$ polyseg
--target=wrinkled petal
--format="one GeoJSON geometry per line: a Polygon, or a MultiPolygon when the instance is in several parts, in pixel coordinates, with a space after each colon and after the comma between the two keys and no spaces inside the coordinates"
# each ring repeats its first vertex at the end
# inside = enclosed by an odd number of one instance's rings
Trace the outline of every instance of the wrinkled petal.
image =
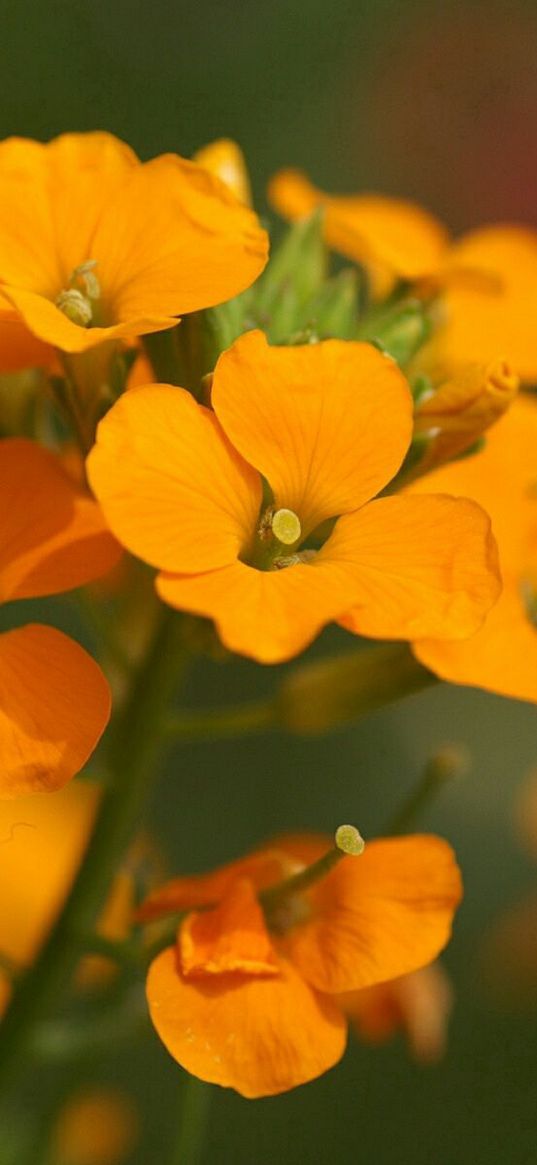
{"type": "Polygon", "coordinates": [[[199,166],[174,155],[165,155],[132,170],[122,185],[107,202],[92,242],[92,258],[97,258],[107,296],[113,301],[117,319],[121,321],[146,315],[179,315],[215,305],[234,296],[249,286],[261,272],[268,258],[268,239],[255,214],[239,202],[222,182],[199,166]]]}
{"type": "Polygon", "coordinates": [[[411,639],[431,634],[446,639],[468,637],[479,627],[500,591],[497,551],[487,514],[472,501],[442,495],[428,495],[423,497],[397,496],[376,500],[355,514],[342,518],[319,556],[353,574],[358,600],[340,622],[348,629],[358,634],[385,639],[411,639]]]}
{"type": "Polygon", "coordinates": [[[181,924],[178,941],[182,974],[186,976],[213,975],[239,971],[250,975],[278,973],[278,961],[267,930],[262,910],[257,899],[253,884],[245,879],[234,883],[218,904],[212,909],[190,914],[181,924]]]}
{"type": "Polygon", "coordinates": [[[137,916],[143,922],[171,913],[214,905],[224,897],[239,879],[248,879],[258,889],[263,889],[294,872],[293,864],[286,851],[275,842],[274,846],[229,863],[215,870],[202,874],[180,876],[155,889],[142,904],[137,916]]]}
{"type": "Polygon", "coordinates": [[[430,343],[430,351],[447,369],[465,362],[495,359],[499,353],[506,358],[520,376],[531,383],[537,379],[537,347],[535,343],[535,319],[537,315],[537,231],[522,227],[497,225],[485,227],[465,235],[450,251],[450,268],[474,267],[499,277],[499,283],[486,285],[462,281],[448,281],[444,303],[445,324],[430,343]]]}
{"type": "Polygon", "coordinates": [[[287,507],[298,513],[304,534],[323,520],[358,508],[383,488],[398,471],[411,438],[411,399],[407,383],[394,361],[367,344],[330,340],[314,345],[270,348],[262,332],[250,332],[240,338],[217,362],[212,389],[212,404],[227,435],[243,457],[260,471],[269,482],[278,507],[287,507]]]}
{"type": "Polygon", "coordinates": [[[99,425],[96,444],[87,461],[89,479],[112,531],[129,550],[153,565],[168,570],[193,572],[224,566],[233,561],[255,532],[261,501],[261,483],[258,474],[249,467],[230,445],[213,413],[197,404],[187,391],[167,385],[153,385],[127,392],[99,425]]]}
{"type": "Polygon", "coordinates": [[[377,294],[387,294],[395,278],[411,281],[434,273],[442,262],[448,243],[447,231],[434,217],[417,205],[410,202],[373,194],[341,196],[326,194],[314,187],[304,175],[294,169],[278,173],[271,181],[268,192],[270,201],[285,217],[294,220],[304,217],[321,205],[325,210],[325,237],[330,246],[347,257],[372,269],[377,294]]]}
{"type": "Polygon", "coordinates": [[[432,961],[446,944],[450,936],[453,913],[461,897],[461,879],[452,849],[445,841],[433,836],[415,835],[369,842],[361,856],[344,858],[323,881],[314,886],[307,894],[311,907],[311,918],[289,930],[283,941],[284,951],[305,978],[318,990],[338,993],[363,988],[407,973],[432,961]]]}
{"type": "Polygon", "coordinates": [[[231,650],[265,663],[276,663],[290,658],[305,649],[327,623],[341,617],[350,609],[359,591],[356,571],[323,559],[318,555],[311,563],[294,565],[281,570],[262,572],[239,561],[220,570],[195,576],[160,574],[157,579],[157,590],[162,599],[172,606],[214,619],[222,642],[231,650]]]}
{"type": "Polygon", "coordinates": [[[1,635],[0,641],[0,796],[9,798],[33,792],[51,791],[61,787],[83,767],[105,728],[110,715],[110,691],[102,672],[92,658],[75,642],[55,629],[38,625],[29,625],[1,635]]]}
{"type": "Polygon", "coordinates": [[[109,533],[100,510],[94,501],[80,490],[67,475],[57,457],[34,442],[21,438],[0,441],[0,480],[2,493],[3,517],[0,532],[0,601],[54,594],[80,586],[106,573],[119,561],[121,549],[109,533]]]}
{"type": "Polygon", "coordinates": [[[233,1088],[244,1096],[251,1098],[281,1093],[317,1077],[335,1064],[343,1054],[346,1042],[346,1023],[339,1008],[331,1001],[312,990],[291,965],[282,960],[279,975],[255,978],[235,973],[185,980],[179,969],[176,951],[170,948],[161,953],[151,965],[147,983],[147,995],[151,1017],[157,1032],[173,1058],[189,1072],[205,1081],[233,1088]]]}

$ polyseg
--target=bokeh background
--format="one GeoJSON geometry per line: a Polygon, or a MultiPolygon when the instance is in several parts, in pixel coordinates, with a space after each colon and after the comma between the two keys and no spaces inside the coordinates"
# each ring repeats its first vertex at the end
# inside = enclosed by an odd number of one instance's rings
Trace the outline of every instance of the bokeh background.
{"type": "MultiPolygon", "coordinates": [[[[332,190],[371,189],[415,198],[444,218],[454,231],[497,218],[537,222],[537,8],[531,0],[435,3],[425,0],[197,0],[89,0],[0,0],[0,135],[16,133],[46,139],[65,129],[107,128],[128,140],[144,158],[171,149],[187,155],[220,134],[239,140],[251,166],[258,207],[264,212],[265,181],[276,168],[290,164],[302,167],[319,183],[332,190]]],[[[276,830],[302,828],[330,829],[343,820],[356,821],[366,837],[378,832],[417,777],[432,750],[447,741],[467,746],[471,760],[467,777],[447,788],[424,814],[420,826],[439,831],[455,843],[465,874],[466,897],[446,961],[456,984],[457,1000],[448,1055],[438,1068],[412,1066],[402,1041],[376,1052],[352,1043],[344,1063],[320,1081],[281,1098],[252,1103],[215,1089],[204,1163],[243,1165],[325,1165],[373,1158],[378,1165],[496,1165],[529,1165],[536,1159],[537,981],[516,1004],[501,1003],[491,992],[483,937],[499,914],[536,886],[537,870],[516,841],[512,805],[517,786],[537,761],[537,710],[475,691],[440,686],[324,739],[277,738],[185,747],[172,758],[153,807],[153,820],[175,870],[195,870],[229,858],[276,830]]],[[[181,1074],[152,1035],[137,1050],[119,1049],[94,1075],[128,1088],[143,1111],[144,1139],[131,1165],[165,1164],[180,1115],[181,1074]]],[[[207,661],[198,666],[187,691],[189,701],[215,703],[267,691],[275,674],[245,662],[233,666],[207,661]]],[[[313,651],[318,654],[349,644],[343,634],[328,632],[313,651]]],[[[57,625],[75,627],[68,602],[50,607],[57,625]]],[[[29,1082],[28,1103],[42,1081],[29,1082]]]]}

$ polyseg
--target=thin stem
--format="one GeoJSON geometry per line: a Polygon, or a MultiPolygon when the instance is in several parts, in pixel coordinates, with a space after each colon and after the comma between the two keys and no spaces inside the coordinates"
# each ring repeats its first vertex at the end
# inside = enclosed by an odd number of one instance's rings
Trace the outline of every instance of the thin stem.
{"type": "Polygon", "coordinates": [[[79,955],[79,939],[83,941],[93,928],[117,865],[138,824],[143,806],[158,772],[159,735],[156,729],[162,717],[162,710],[176,683],[180,665],[184,663],[176,633],[179,622],[178,616],[164,607],[160,622],[149,650],[134,678],[130,695],[110,732],[108,766],[111,779],[106,787],[92,836],[82,865],[63,910],[33,966],[16,987],[10,1007],[0,1029],[0,1090],[6,1087],[22,1063],[36,1022],[42,1019],[67,990],[79,955]]]}
{"type": "Polygon", "coordinates": [[[166,733],[169,737],[189,741],[222,739],[247,736],[276,727],[278,723],[278,710],[274,700],[269,699],[222,708],[197,710],[180,712],[169,719],[165,726],[166,733]]]}
{"type": "Polygon", "coordinates": [[[395,836],[403,834],[413,827],[429,803],[438,793],[444,784],[460,775],[466,766],[466,758],[462,750],[447,745],[430,758],[425,767],[422,776],[402,804],[384,831],[386,835],[395,836]]]}
{"type": "Polygon", "coordinates": [[[184,1081],[181,1092],[181,1122],[179,1134],[173,1147],[169,1165],[201,1165],[204,1145],[208,1110],[211,1097],[211,1087],[197,1078],[189,1075],[184,1081]]]}

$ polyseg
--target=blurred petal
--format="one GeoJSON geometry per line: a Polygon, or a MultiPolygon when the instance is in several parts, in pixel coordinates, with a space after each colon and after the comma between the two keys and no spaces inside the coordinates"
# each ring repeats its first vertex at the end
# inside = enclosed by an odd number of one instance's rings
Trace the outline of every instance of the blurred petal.
{"type": "Polygon", "coordinates": [[[373,268],[373,275],[378,277],[377,291],[382,294],[388,293],[391,281],[396,278],[412,281],[436,272],[442,261],[448,244],[448,236],[444,228],[434,217],[417,205],[410,202],[373,194],[347,195],[328,195],[314,187],[304,175],[294,169],[279,172],[271,181],[268,192],[269,200],[285,217],[293,220],[310,215],[319,205],[325,208],[325,237],[331,247],[352,260],[373,268]]]}
{"type": "Polygon", "coordinates": [[[537,381],[537,346],[535,342],[535,319],[537,315],[537,232],[529,228],[505,225],[491,225],[467,234],[450,250],[450,268],[475,268],[499,277],[499,283],[487,285],[455,280],[448,284],[444,301],[446,323],[431,342],[429,351],[448,369],[464,362],[494,359],[501,353],[520,376],[531,383],[537,381]]]}
{"type": "Polygon", "coordinates": [[[52,594],[78,587],[106,573],[119,561],[121,549],[108,531],[98,505],[77,487],[63,469],[59,458],[32,441],[21,438],[0,441],[0,476],[3,504],[3,518],[0,534],[0,601],[52,594]]]}
{"type": "Polygon", "coordinates": [[[9,798],[32,792],[51,791],[61,787],[83,767],[105,728],[110,714],[110,694],[107,682],[94,660],[75,642],[55,629],[38,625],[30,625],[3,634],[0,639],[0,796],[9,798]]]}
{"type": "Polygon", "coordinates": [[[344,858],[323,881],[306,894],[311,906],[310,919],[290,929],[283,940],[284,951],[305,978],[318,990],[338,993],[362,988],[400,976],[432,961],[448,942],[454,912],[462,893],[460,875],[451,846],[435,836],[416,835],[370,842],[361,856],[344,858]]]}
{"type": "Polygon", "coordinates": [[[14,310],[10,306],[7,301],[4,305],[0,300],[0,374],[15,372],[34,367],[49,367],[53,362],[54,355],[52,347],[43,343],[32,334],[14,310]]]}
{"type": "Polygon", "coordinates": [[[233,561],[254,534],[261,502],[260,476],[246,464],[229,443],[213,413],[197,404],[186,390],[165,385],[153,385],[127,392],[99,425],[96,444],[87,461],[89,480],[112,530],[125,546],[144,560],[163,569],[188,572],[222,567],[233,561]]]}
{"type": "Polygon", "coordinates": [[[262,332],[247,333],[218,359],[212,386],[212,404],[229,439],[247,461],[263,474],[273,490],[277,506],[290,508],[299,515],[303,533],[328,518],[356,509],[389,483],[401,465],[411,438],[411,400],[407,382],[393,361],[368,344],[330,340],[314,345],[270,348],[262,332]]]}
{"type": "Polygon", "coordinates": [[[452,1005],[453,995],[450,982],[440,963],[436,962],[393,980],[339,997],[339,1002],[355,1027],[359,1037],[369,1043],[382,1044],[400,1029],[405,1032],[412,1056],[420,1063],[427,1064],[438,1062],[444,1054],[447,1036],[447,1024],[452,1005]]]}
{"type": "Polygon", "coordinates": [[[464,638],[475,631],[498,596],[500,588],[496,546],[490,531],[490,521],[484,511],[472,501],[440,495],[428,495],[423,497],[397,496],[376,500],[355,514],[340,519],[319,556],[354,573],[357,599],[350,610],[340,622],[352,632],[376,638],[410,639],[433,634],[442,638],[464,638]]]}
{"type": "Polygon", "coordinates": [[[248,172],[243,153],[237,143],[230,139],[222,138],[210,143],[196,152],[193,157],[194,162],[221,180],[232,192],[240,202],[248,206],[252,205],[252,197],[248,172]]]}
{"type": "Polygon", "coordinates": [[[254,978],[238,973],[184,979],[179,969],[176,951],[171,947],[161,953],[150,967],[147,985],[149,1009],[155,1028],[171,1055],[189,1072],[203,1080],[233,1088],[245,1097],[276,1095],[315,1078],[333,1066],[342,1057],[346,1042],[346,1022],[337,1006],[311,989],[289,963],[280,962],[280,975],[254,978]]]}

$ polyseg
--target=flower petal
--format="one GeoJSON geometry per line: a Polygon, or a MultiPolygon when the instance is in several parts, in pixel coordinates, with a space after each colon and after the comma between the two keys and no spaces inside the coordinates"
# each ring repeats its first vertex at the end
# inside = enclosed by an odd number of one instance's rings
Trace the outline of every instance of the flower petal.
{"type": "Polygon", "coordinates": [[[417,205],[410,202],[373,194],[364,194],[344,196],[327,194],[315,188],[303,174],[293,169],[279,172],[271,181],[268,192],[269,200],[285,217],[294,220],[310,214],[321,205],[325,210],[325,236],[329,245],[342,254],[373,269],[373,274],[378,277],[377,292],[386,294],[395,278],[412,281],[436,272],[444,257],[448,241],[447,231],[434,217],[417,205]]]}
{"type": "Polygon", "coordinates": [[[52,300],[40,294],[11,286],[6,284],[2,289],[3,294],[8,301],[19,313],[27,328],[43,342],[69,353],[83,352],[105,342],[124,339],[132,339],[138,336],[166,329],[177,325],[177,319],[162,315],[136,317],[124,322],[106,327],[84,327],[72,322],[55,304],[52,300]]]}
{"type": "Polygon", "coordinates": [[[304,976],[317,990],[337,993],[363,988],[407,973],[432,961],[449,939],[453,914],[461,896],[461,879],[452,849],[445,841],[433,836],[416,835],[370,842],[361,856],[344,858],[323,881],[317,884],[308,894],[312,912],[310,919],[293,927],[283,939],[283,950],[304,976]]]}
{"type": "Polygon", "coordinates": [[[449,639],[469,637],[481,624],[487,612],[498,597],[500,586],[496,547],[488,517],[474,502],[444,495],[429,495],[417,498],[404,495],[376,500],[357,513],[340,519],[319,556],[353,574],[358,600],[339,622],[355,633],[376,638],[407,639],[430,636],[449,639]]]}
{"type": "Polygon", "coordinates": [[[350,608],[359,592],[359,577],[356,572],[318,557],[312,563],[295,565],[282,570],[262,572],[239,561],[220,570],[194,576],[161,574],[157,578],[157,590],[162,599],[172,606],[214,619],[222,642],[231,650],[265,663],[276,663],[291,658],[307,646],[327,623],[343,616],[350,608]]]}
{"type": "Polygon", "coordinates": [[[121,321],[149,315],[179,315],[215,305],[229,299],[251,285],[265,266],[268,256],[268,239],[255,214],[239,202],[221,181],[194,163],[171,154],[162,156],[132,170],[120,188],[108,200],[92,242],[92,257],[98,261],[107,298],[113,303],[116,318],[121,321]]]}
{"type": "Polygon", "coordinates": [[[17,312],[12,309],[8,302],[0,300],[0,374],[9,373],[35,367],[49,367],[53,364],[54,354],[52,348],[35,337],[20,318],[17,312]]]}
{"type": "Polygon", "coordinates": [[[201,874],[180,876],[157,888],[149,895],[138,912],[137,917],[143,922],[168,914],[209,906],[213,906],[227,894],[237,880],[247,879],[258,889],[263,889],[293,873],[289,858],[284,850],[280,850],[277,844],[273,847],[259,851],[229,863],[213,871],[201,874]]]}
{"type": "Polygon", "coordinates": [[[185,918],[180,927],[178,941],[182,974],[186,976],[213,975],[239,971],[253,975],[278,974],[278,962],[266,926],[262,910],[257,899],[253,883],[245,879],[233,883],[228,892],[213,909],[192,913],[185,918]]]}
{"type": "Polygon", "coordinates": [[[46,145],[25,138],[9,138],[0,144],[0,280],[7,284],[33,291],[53,299],[65,287],[74,268],[81,263],[96,257],[91,254],[92,240],[99,216],[126,172],[139,166],[135,155],[126,145],[109,133],[62,134],[46,145]]]}
{"type": "Polygon", "coordinates": [[[3,503],[3,518],[0,534],[0,601],[48,595],[72,589],[99,577],[108,571],[119,561],[121,549],[109,533],[97,503],[73,484],[56,456],[30,440],[14,438],[0,441],[0,475],[3,503]]]}
{"type": "Polygon", "coordinates": [[[89,480],[113,532],[128,549],[151,564],[167,570],[180,571],[212,570],[233,561],[255,532],[261,501],[261,479],[233,450],[213,413],[197,404],[186,390],[166,385],[152,385],[127,392],[98,426],[97,442],[87,461],[89,480]]]}
{"type": "Polygon", "coordinates": [[[147,994],[151,1018],[158,1033],[171,1055],[189,1072],[205,1081],[232,1088],[248,1098],[279,1094],[317,1077],[335,1064],[342,1057],[346,1042],[346,1022],[337,1006],[311,989],[290,964],[280,962],[280,975],[253,978],[237,973],[185,980],[179,969],[176,951],[170,948],[161,953],[151,965],[147,983],[147,994]]]}
{"type": "Polygon", "coordinates": [[[526,606],[525,587],[529,583],[529,599],[536,588],[535,549],[537,543],[537,498],[535,488],[537,477],[537,406],[532,398],[519,396],[503,418],[489,431],[484,449],[477,454],[441,468],[410,487],[412,493],[420,493],[429,488],[447,489],[466,494],[484,506],[491,515],[493,530],[498,542],[503,583],[503,592],[497,604],[490,612],[482,628],[467,641],[447,643],[426,638],[414,643],[413,650],[419,660],[442,678],[452,682],[473,685],[516,698],[537,701],[537,632],[526,606]]]}
{"type": "Polygon", "coordinates": [[[110,694],[107,682],[94,660],[75,642],[55,629],[34,624],[5,633],[0,638],[0,795],[8,798],[34,792],[50,791],[61,787],[83,767],[105,728],[110,714],[110,694]]]}
{"type": "Polygon", "coordinates": [[[467,361],[493,360],[501,353],[524,380],[533,383],[537,378],[537,347],[535,343],[535,320],[537,313],[537,231],[522,227],[497,225],[484,227],[465,236],[450,251],[450,269],[476,268],[500,277],[500,285],[453,280],[447,283],[445,301],[446,323],[429,346],[431,356],[435,356],[439,364],[449,369],[467,361]]]}
{"type": "Polygon", "coordinates": [[[382,489],[398,471],[411,437],[411,398],[406,380],[394,362],[370,345],[336,340],[295,347],[270,348],[262,332],[245,333],[218,361],[213,379],[212,404],[227,435],[245,459],[262,473],[272,487],[278,507],[288,507],[298,514],[304,534],[326,518],[355,510],[382,489]]]}
{"type": "Polygon", "coordinates": [[[0,801],[0,841],[2,845],[2,860],[0,864],[0,952],[16,963],[27,964],[32,960],[46,935],[67,893],[89,835],[97,808],[100,792],[96,784],[85,780],[73,782],[52,797],[23,796],[15,802],[0,801]]]}

